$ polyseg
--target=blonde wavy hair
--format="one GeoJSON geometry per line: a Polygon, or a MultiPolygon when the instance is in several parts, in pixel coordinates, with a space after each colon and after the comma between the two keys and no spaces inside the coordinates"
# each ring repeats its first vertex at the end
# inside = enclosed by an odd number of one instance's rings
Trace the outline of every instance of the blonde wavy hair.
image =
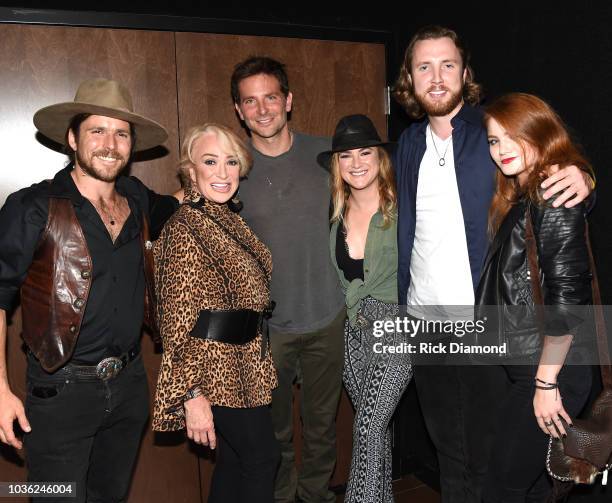
{"type": "Polygon", "coordinates": [[[239,174],[241,178],[247,175],[253,163],[253,158],[246,143],[229,128],[223,125],[216,123],[207,123],[190,128],[181,145],[181,152],[178,168],[180,178],[183,186],[189,186],[191,182],[189,169],[197,164],[192,156],[193,146],[196,141],[203,135],[209,133],[215,134],[223,149],[234,154],[238,160],[240,165],[240,169],[239,174]]]}
{"type": "MultiPolygon", "coordinates": [[[[371,147],[377,151],[379,159],[379,172],[378,176],[379,194],[380,201],[379,208],[383,217],[383,227],[388,227],[391,220],[396,218],[397,196],[394,173],[390,157],[386,150],[382,146],[371,147]]],[[[340,173],[339,160],[340,153],[336,152],[332,156],[330,163],[332,211],[331,222],[335,222],[340,220],[349,208],[350,187],[342,178],[340,173]]]]}

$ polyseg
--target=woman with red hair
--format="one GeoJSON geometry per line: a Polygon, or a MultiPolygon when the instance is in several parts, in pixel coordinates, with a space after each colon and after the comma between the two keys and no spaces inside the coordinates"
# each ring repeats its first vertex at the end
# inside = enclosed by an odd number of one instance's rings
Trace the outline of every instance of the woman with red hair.
{"type": "Polygon", "coordinates": [[[590,366],[569,365],[578,331],[564,324],[538,323],[530,274],[527,238],[534,237],[540,274],[539,280],[546,309],[560,312],[572,305],[591,304],[591,276],[585,232],[587,207],[583,202],[571,208],[555,207],[542,199],[540,185],[551,173],[551,166],[575,165],[591,173],[591,167],[571,139],[563,122],[547,103],[532,94],[512,93],[499,98],[486,108],[485,119],[491,156],[497,165],[496,191],[489,211],[489,231],[493,240],[484,266],[476,296],[476,306],[498,305],[506,313],[515,313],[506,317],[496,330],[496,336],[506,340],[511,359],[504,366],[512,384],[509,392],[500,397],[499,433],[494,443],[484,495],[484,502],[503,502],[546,501],[551,485],[545,469],[549,435],[556,438],[565,435],[565,427],[583,408],[589,395],[592,379],[590,366]]]}

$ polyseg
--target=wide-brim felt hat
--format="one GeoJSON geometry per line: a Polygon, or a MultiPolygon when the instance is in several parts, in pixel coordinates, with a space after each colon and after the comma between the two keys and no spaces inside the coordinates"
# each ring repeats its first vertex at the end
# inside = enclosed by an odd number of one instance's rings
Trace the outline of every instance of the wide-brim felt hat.
{"type": "Polygon", "coordinates": [[[72,119],[79,114],[87,114],[98,115],[122,120],[132,123],[136,137],[133,151],[141,151],[154,147],[163,143],[167,139],[168,134],[164,127],[158,123],[134,112],[132,99],[128,89],[122,84],[116,81],[102,78],[97,78],[84,81],[78,86],[74,101],[55,104],[42,108],[35,113],[33,120],[36,127],[42,134],[60,144],[66,144],[66,133],[72,119]]]}
{"type": "Polygon", "coordinates": [[[355,149],[378,146],[384,147],[391,155],[395,143],[382,141],[373,123],[367,116],[360,114],[355,114],[346,116],[340,119],[336,127],[334,135],[332,139],[332,148],[317,155],[317,162],[325,169],[330,170],[331,159],[334,153],[355,149]]]}

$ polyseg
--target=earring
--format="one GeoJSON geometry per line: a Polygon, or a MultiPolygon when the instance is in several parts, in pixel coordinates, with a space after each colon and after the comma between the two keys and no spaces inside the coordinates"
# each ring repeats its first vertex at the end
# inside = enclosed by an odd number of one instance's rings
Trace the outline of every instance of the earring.
{"type": "Polygon", "coordinates": [[[239,190],[236,191],[236,192],[230,201],[230,202],[229,206],[232,211],[236,213],[240,212],[242,210],[243,206],[242,202],[239,197],[239,190]]]}
{"type": "Polygon", "coordinates": [[[195,184],[190,180],[189,179],[189,184],[185,186],[184,191],[185,189],[185,197],[190,201],[193,203],[198,203],[201,199],[201,195],[195,184]]]}

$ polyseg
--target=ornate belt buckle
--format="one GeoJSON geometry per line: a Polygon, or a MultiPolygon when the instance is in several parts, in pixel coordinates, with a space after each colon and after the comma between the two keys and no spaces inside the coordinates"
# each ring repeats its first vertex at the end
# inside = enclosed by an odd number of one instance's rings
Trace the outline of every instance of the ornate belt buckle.
{"type": "Polygon", "coordinates": [[[97,364],[96,369],[96,373],[97,377],[104,381],[113,378],[119,374],[123,367],[123,363],[121,359],[117,357],[109,357],[102,360],[97,364]]]}

